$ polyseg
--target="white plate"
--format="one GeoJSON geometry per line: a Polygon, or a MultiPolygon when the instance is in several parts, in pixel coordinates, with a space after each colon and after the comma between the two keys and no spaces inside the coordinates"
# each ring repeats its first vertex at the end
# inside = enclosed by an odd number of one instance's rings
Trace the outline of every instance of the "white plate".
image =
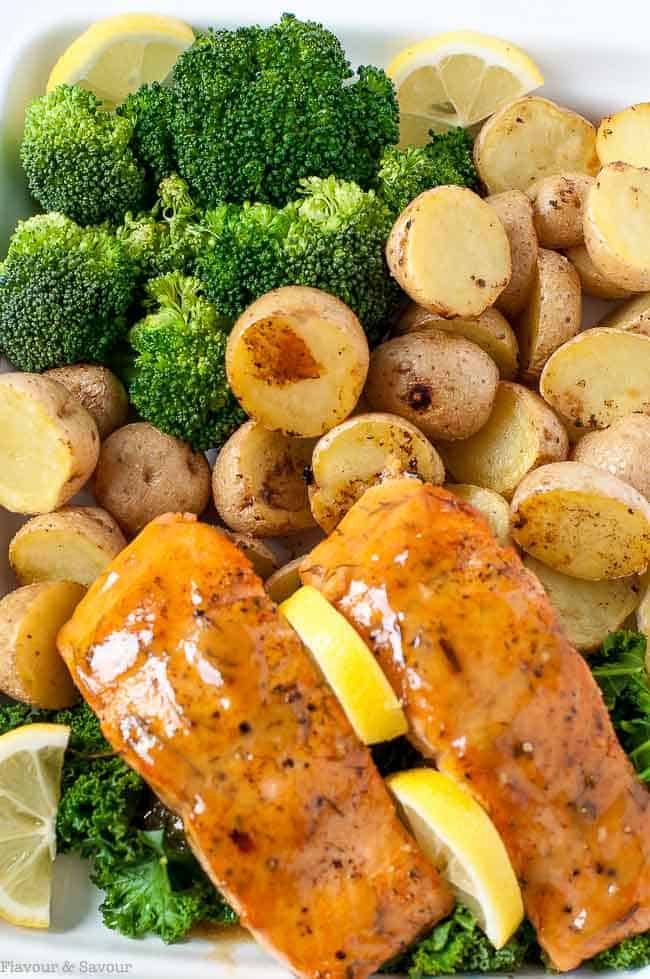
{"type": "MultiPolygon", "coordinates": [[[[502,35],[526,48],[540,63],[548,80],[544,92],[595,119],[616,108],[650,98],[650,9],[644,0],[622,0],[610,5],[597,0],[551,0],[529,5],[517,0],[462,0],[445,4],[406,0],[391,5],[363,0],[297,0],[293,3],[238,0],[229,11],[215,1],[114,3],[95,0],[0,0],[3,21],[0,31],[0,256],[16,219],[30,210],[16,158],[25,103],[41,92],[53,62],[66,45],[91,19],[131,9],[148,9],[175,14],[200,25],[217,18],[222,26],[275,19],[285,8],[323,21],[340,35],[353,62],[386,64],[393,53],[410,41],[446,29],[471,28],[502,35]]],[[[156,939],[133,942],[103,928],[97,912],[99,896],[89,883],[85,866],[70,857],[57,861],[53,929],[45,933],[15,929],[0,923],[0,975],[122,975],[137,979],[274,979],[288,975],[252,942],[239,938],[193,940],[168,947],[156,939]]],[[[6,545],[20,520],[0,510],[0,555],[6,555],[6,545]]],[[[3,557],[0,563],[0,592],[12,587],[11,576],[3,557]]]]}

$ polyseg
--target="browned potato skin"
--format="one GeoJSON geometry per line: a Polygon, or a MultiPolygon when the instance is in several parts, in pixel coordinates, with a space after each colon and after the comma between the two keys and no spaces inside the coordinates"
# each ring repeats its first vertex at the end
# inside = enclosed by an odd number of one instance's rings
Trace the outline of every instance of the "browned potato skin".
{"type": "Polygon", "coordinates": [[[269,546],[261,539],[252,537],[251,535],[224,530],[227,535],[245,555],[251,563],[256,574],[265,581],[271,577],[278,568],[278,560],[269,546]]]}
{"type": "Polygon", "coordinates": [[[489,356],[475,344],[461,337],[432,330],[394,338],[377,347],[372,353],[365,395],[373,410],[395,414],[412,422],[430,439],[454,440],[467,438],[481,428],[489,417],[499,381],[498,369],[489,356]]]}
{"type": "Polygon", "coordinates": [[[128,397],[123,384],[108,368],[94,364],[78,364],[51,369],[44,374],[64,385],[73,397],[82,404],[95,420],[102,441],[116,429],[126,423],[129,409],[128,397]]]}
{"type": "Polygon", "coordinates": [[[568,173],[545,177],[534,183],[527,192],[533,204],[534,223],[540,245],[549,249],[563,249],[579,245],[584,242],[584,232],[583,223],[585,202],[588,192],[595,181],[594,177],[580,173],[568,173]]]}
{"type": "Polygon", "coordinates": [[[310,464],[314,441],[310,439],[292,439],[279,433],[266,432],[257,422],[250,420],[240,427],[223,446],[217,458],[212,475],[212,489],[215,506],[221,518],[230,529],[257,537],[281,536],[316,525],[309,504],[304,472],[310,464]]]}
{"type": "Polygon", "coordinates": [[[187,512],[199,515],[206,509],[210,496],[210,468],[204,455],[193,452],[189,445],[161,432],[148,422],[136,422],[114,431],[103,444],[94,479],[93,491],[96,501],[114,517],[127,535],[135,535],[155,517],[167,512],[187,512]]]}
{"type": "Polygon", "coordinates": [[[510,280],[495,302],[495,307],[507,317],[512,317],[519,313],[525,304],[534,280],[538,250],[538,242],[533,217],[533,208],[529,197],[520,190],[511,190],[489,196],[485,199],[496,211],[505,229],[510,244],[512,267],[512,272],[510,280]]]}
{"type": "Polygon", "coordinates": [[[609,281],[595,266],[584,243],[565,250],[565,254],[576,270],[580,279],[583,293],[592,297],[607,300],[627,299],[631,294],[626,290],[609,281]]]}
{"type": "Polygon", "coordinates": [[[540,376],[546,362],[555,350],[579,332],[582,318],[582,302],[579,276],[569,260],[561,254],[544,248],[540,248],[537,261],[536,278],[527,306],[521,314],[517,330],[521,358],[522,380],[528,384],[534,384],[540,376]]]}
{"type": "Polygon", "coordinates": [[[575,461],[590,465],[604,470],[628,483],[650,500],[650,416],[634,413],[616,421],[609,428],[586,434],[576,446],[573,455],[575,461]]]}

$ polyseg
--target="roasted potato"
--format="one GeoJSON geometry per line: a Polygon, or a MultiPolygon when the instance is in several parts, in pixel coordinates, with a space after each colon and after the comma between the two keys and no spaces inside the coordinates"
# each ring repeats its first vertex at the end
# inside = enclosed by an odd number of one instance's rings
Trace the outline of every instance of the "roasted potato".
{"type": "Polygon", "coordinates": [[[583,293],[596,298],[608,300],[626,299],[629,295],[629,291],[624,289],[607,279],[595,266],[584,243],[566,250],[565,254],[576,270],[580,279],[583,293]]]}
{"type": "Polygon", "coordinates": [[[393,227],[386,245],[386,255],[390,271],[402,288],[414,302],[445,317],[460,316],[477,316],[495,302],[510,280],[512,269],[508,236],[495,210],[471,190],[454,186],[441,186],[427,191],[415,198],[400,215],[393,227]]]}
{"type": "Polygon", "coordinates": [[[104,568],[126,545],[126,541],[118,525],[108,512],[97,507],[66,507],[54,513],[36,516],[23,525],[12,539],[9,549],[9,561],[20,584],[29,584],[40,581],[59,580],[75,582],[87,587],[95,580],[104,568]]]}
{"type": "Polygon", "coordinates": [[[447,469],[456,480],[488,488],[508,499],[528,472],[547,463],[566,459],[568,452],[568,438],[561,423],[540,397],[525,387],[508,382],[501,382],[498,387],[493,409],[487,423],[479,432],[464,441],[439,443],[438,448],[447,469]]]}
{"type": "Polygon", "coordinates": [[[584,224],[585,243],[592,261],[602,274],[622,288],[638,292],[650,290],[650,176],[650,169],[643,169],[616,162],[603,167],[587,197],[584,224]]]}
{"type": "Polygon", "coordinates": [[[274,553],[264,541],[246,534],[236,533],[226,531],[227,534],[246,556],[251,563],[256,574],[265,581],[273,575],[278,568],[278,562],[274,553]]]}
{"type": "Polygon", "coordinates": [[[636,623],[637,629],[645,635],[649,641],[646,656],[646,668],[650,674],[650,573],[646,572],[641,579],[641,592],[640,601],[636,611],[636,623]]]}
{"type": "Polygon", "coordinates": [[[365,394],[372,410],[398,415],[410,421],[432,440],[439,438],[453,440],[470,436],[485,424],[491,412],[499,376],[495,363],[479,346],[461,337],[433,330],[393,338],[379,346],[372,353],[365,394]]]}
{"type": "Polygon", "coordinates": [[[301,582],[299,570],[304,560],[303,556],[292,560],[276,571],[269,577],[265,584],[266,589],[272,600],[278,605],[282,603],[301,587],[301,582]]]}
{"type": "Polygon", "coordinates": [[[540,96],[528,96],[512,102],[489,118],[482,127],[474,147],[475,165],[490,195],[514,189],[527,191],[534,182],[542,177],[569,172],[596,175],[599,165],[596,150],[596,130],[590,122],[576,113],[540,96]]]}
{"type": "Polygon", "coordinates": [[[516,336],[504,316],[495,308],[489,308],[477,317],[457,317],[446,319],[413,303],[404,311],[397,324],[396,333],[405,334],[416,332],[425,332],[430,329],[441,331],[464,337],[477,345],[489,355],[498,367],[501,378],[507,380],[515,377],[518,369],[518,348],[516,336]]]}
{"type": "Polygon", "coordinates": [[[555,350],[580,331],[582,316],[582,298],[579,277],[569,260],[559,253],[543,248],[539,250],[535,280],[526,306],[517,322],[517,332],[521,361],[522,378],[528,383],[533,383],[538,379],[546,362],[555,350]]]}
{"type": "Polygon", "coordinates": [[[507,317],[512,317],[519,313],[525,304],[534,279],[538,249],[538,242],[534,224],[532,204],[529,198],[520,190],[510,190],[489,196],[486,200],[496,211],[504,227],[509,240],[511,255],[512,272],[509,283],[496,300],[495,306],[507,317]]]}
{"type": "Polygon", "coordinates": [[[255,421],[248,421],[233,434],[220,451],[212,473],[212,488],[214,504],[222,520],[232,530],[258,537],[267,537],[287,534],[315,525],[308,501],[305,473],[311,463],[314,440],[291,438],[279,432],[268,431],[255,421]]]}
{"type": "Polygon", "coordinates": [[[636,412],[650,414],[650,336],[599,327],[581,333],[560,347],[549,359],[541,375],[540,390],[543,397],[559,415],[565,418],[582,431],[605,428],[626,415],[636,412]]]}
{"type": "Polygon", "coordinates": [[[533,183],[527,192],[533,204],[534,222],[539,244],[547,249],[564,249],[582,244],[584,240],[583,220],[585,203],[588,192],[594,183],[594,177],[583,173],[565,173],[542,177],[533,183]]]}
{"type": "Polygon", "coordinates": [[[60,709],[72,706],[78,699],[78,694],[65,664],[58,652],[56,643],[58,631],[71,617],[76,606],[84,595],[85,589],[75,582],[52,581],[28,585],[7,594],[0,601],[0,691],[15,699],[41,709],[60,709]]]}
{"type": "Polygon", "coordinates": [[[108,368],[94,364],[78,364],[51,369],[44,375],[61,383],[77,401],[82,404],[95,420],[101,441],[112,432],[126,422],[129,409],[128,397],[123,384],[108,368]]]}
{"type": "Polygon", "coordinates": [[[594,467],[573,461],[545,465],[529,474],[519,485],[512,499],[511,533],[522,549],[547,565],[569,576],[587,580],[599,580],[626,577],[644,571],[650,560],[650,503],[633,487],[612,475],[594,467]]]}
{"type": "Polygon", "coordinates": [[[586,434],[576,445],[573,456],[574,460],[603,469],[630,484],[650,500],[650,416],[642,414],[631,414],[615,422],[608,428],[586,434]]]}
{"type": "Polygon", "coordinates": [[[609,328],[650,335],[650,293],[644,293],[633,297],[621,304],[598,321],[598,327],[609,328]]]}
{"type": "Polygon", "coordinates": [[[650,103],[646,102],[629,106],[621,111],[603,118],[598,128],[596,147],[601,164],[605,165],[614,162],[621,161],[637,167],[650,168],[650,103]]]}
{"type": "Polygon", "coordinates": [[[187,512],[201,514],[207,506],[210,496],[210,468],[204,455],[192,451],[189,445],[161,432],[148,422],[136,422],[118,429],[110,435],[102,445],[94,480],[93,490],[96,501],[113,516],[126,534],[135,535],[153,518],[167,512],[187,512]]]}
{"type": "Polygon", "coordinates": [[[510,521],[510,507],[505,498],[492,490],[479,486],[468,484],[446,484],[445,488],[457,497],[472,506],[484,516],[496,537],[504,544],[510,543],[509,525],[510,521]]]}
{"type": "Polygon", "coordinates": [[[226,354],[226,369],[231,387],[246,412],[266,428],[297,437],[318,437],[347,417],[353,410],[362,392],[368,369],[369,352],[366,337],[356,316],[343,302],[320,290],[301,286],[290,286],[267,293],[247,308],[237,321],[229,337],[226,354]]]}
{"type": "Polygon", "coordinates": [[[609,580],[585,581],[565,575],[526,554],[524,562],[527,568],[536,575],[547,594],[567,638],[574,647],[583,652],[590,652],[599,648],[610,633],[620,629],[639,604],[639,580],[636,576],[609,580]]]}
{"type": "Polygon", "coordinates": [[[0,505],[13,512],[31,514],[50,512],[65,503],[87,482],[97,464],[100,442],[96,422],[60,382],[37,374],[11,372],[0,375],[0,505]]]}
{"type": "Polygon", "coordinates": [[[410,474],[430,483],[441,484],[444,478],[444,467],[437,452],[420,430],[404,419],[390,414],[370,413],[350,418],[322,437],[315,447],[312,462],[312,482],[309,488],[309,498],[313,514],[317,522],[326,533],[331,533],[350,508],[363,494],[367,488],[383,479],[410,474]]]}

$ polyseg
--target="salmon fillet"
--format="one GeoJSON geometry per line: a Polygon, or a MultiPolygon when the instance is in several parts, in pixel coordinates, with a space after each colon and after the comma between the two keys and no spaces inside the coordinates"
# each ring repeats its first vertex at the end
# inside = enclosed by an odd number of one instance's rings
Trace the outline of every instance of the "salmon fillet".
{"type": "Polygon", "coordinates": [[[365,977],[413,941],[424,928],[450,912],[453,896],[400,824],[393,805],[366,748],[359,743],[339,705],[295,633],[277,611],[245,557],[224,534],[187,516],[169,515],[149,525],[94,584],[58,637],[60,650],[80,690],[99,717],[105,737],[171,809],[182,817],[189,841],[203,867],[259,941],[298,974],[320,979],[365,977]]]}
{"type": "Polygon", "coordinates": [[[331,537],[317,546],[302,566],[303,581],[318,588],[365,638],[404,704],[414,742],[440,769],[462,783],[484,805],[501,834],[521,884],[526,911],[556,969],[568,970],[624,937],[650,929],[650,793],[640,784],[616,737],[598,687],[585,662],[563,636],[542,587],[511,548],[499,546],[481,515],[446,491],[409,480],[398,480],[373,488],[353,507],[331,537]]]}

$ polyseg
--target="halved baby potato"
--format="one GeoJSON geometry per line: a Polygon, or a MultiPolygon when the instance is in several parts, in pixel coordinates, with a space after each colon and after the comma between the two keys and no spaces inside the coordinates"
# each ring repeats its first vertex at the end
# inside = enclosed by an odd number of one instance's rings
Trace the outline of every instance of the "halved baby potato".
{"type": "Polygon", "coordinates": [[[386,256],[391,273],[412,300],[430,310],[446,317],[459,316],[476,316],[492,305],[509,282],[512,271],[509,241],[505,230],[495,210],[475,193],[465,188],[446,185],[426,191],[413,200],[398,218],[387,241],[386,256]]]}
{"type": "Polygon", "coordinates": [[[501,378],[507,380],[515,377],[518,369],[518,346],[515,334],[507,320],[497,309],[492,307],[487,309],[477,317],[455,317],[447,319],[413,303],[404,312],[396,325],[396,334],[406,334],[414,332],[425,332],[430,329],[437,330],[464,337],[477,345],[489,355],[497,366],[501,378]]]}
{"type": "Polygon", "coordinates": [[[270,578],[278,569],[278,559],[273,551],[264,540],[245,534],[223,530],[227,535],[245,555],[251,563],[256,574],[264,581],[270,578]]]}
{"type": "Polygon", "coordinates": [[[291,438],[278,431],[269,431],[253,420],[242,425],[228,440],[222,448],[216,460],[212,475],[212,489],[215,506],[224,523],[233,530],[257,537],[267,537],[286,534],[313,526],[314,522],[309,504],[305,474],[311,462],[314,440],[291,438]]]}
{"type": "Polygon", "coordinates": [[[622,288],[637,292],[650,290],[650,169],[636,168],[625,163],[615,162],[603,167],[587,197],[584,225],[585,243],[594,264],[606,277],[622,288]]]}
{"type": "Polygon", "coordinates": [[[533,204],[534,223],[540,245],[549,249],[562,249],[579,245],[584,241],[583,217],[586,198],[589,191],[594,182],[594,177],[583,173],[563,173],[544,177],[532,184],[527,192],[533,204]]]}
{"type": "Polygon", "coordinates": [[[600,167],[596,153],[596,130],[590,122],[576,113],[540,96],[529,96],[514,101],[490,117],[483,126],[475,143],[474,152],[475,163],[480,176],[490,194],[516,189],[527,191],[535,181],[545,176],[573,172],[595,175],[600,167]]]}
{"type": "Polygon", "coordinates": [[[484,487],[468,484],[445,484],[445,489],[461,500],[471,505],[484,516],[494,534],[503,545],[510,543],[509,525],[510,521],[510,506],[504,497],[492,490],[484,487]]]}
{"type": "Polygon", "coordinates": [[[568,259],[556,252],[541,247],[538,254],[535,279],[527,304],[517,324],[517,332],[521,361],[522,377],[528,383],[535,382],[540,375],[545,364],[553,352],[564,343],[580,331],[582,316],[582,298],[579,277],[568,259]]]}
{"type": "Polygon", "coordinates": [[[576,445],[573,456],[574,460],[602,469],[630,484],[650,500],[650,416],[642,414],[631,414],[615,422],[604,430],[587,433],[576,445]]]}
{"type": "Polygon", "coordinates": [[[309,498],[314,518],[326,533],[331,533],[351,507],[369,487],[384,479],[410,474],[426,482],[440,484],[444,479],[444,466],[437,452],[420,430],[403,418],[385,413],[369,413],[350,418],[322,437],[315,447],[312,460],[312,473],[313,481],[309,487],[309,498]]]}
{"type": "Polygon", "coordinates": [[[288,286],[268,293],[258,299],[242,313],[229,336],[226,353],[226,366],[229,383],[245,411],[267,429],[298,437],[318,437],[336,425],[352,412],[363,389],[368,369],[369,355],[368,344],[363,330],[355,314],[340,300],[318,289],[301,286],[288,286]]]}
{"type": "MultiPolygon", "coordinates": [[[[584,243],[570,248],[565,251],[566,256],[571,262],[579,276],[583,292],[587,295],[605,300],[626,299],[629,295],[629,291],[620,287],[606,278],[594,264],[584,243]]],[[[602,323],[602,325],[615,325],[602,323]]]]}
{"type": "Polygon", "coordinates": [[[560,421],[539,396],[523,386],[509,382],[500,382],[491,415],[483,428],[470,438],[456,442],[438,443],[438,449],[448,470],[456,480],[488,488],[508,499],[528,472],[546,463],[566,459],[568,452],[568,438],[560,421]]]}
{"type": "Polygon", "coordinates": [[[48,580],[59,580],[75,582],[87,587],[96,579],[110,561],[128,544],[116,522],[104,509],[96,507],[65,507],[53,513],[37,516],[26,522],[13,537],[9,547],[9,560],[19,582],[25,584],[48,580]]]}
{"type": "Polygon", "coordinates": [[[596,145],[599,158],[603,165],[620,161],[639,167],[650,168],[650,102],[634,104],[619,112],[603,118],[598,128],[596,145]]]}
{"type": "Polygon", "coordinates": [[[540,382],[541,395],[555,411],[582,431],[606,428],[618,419],[635,412],[650,414],[650,336],[613,329],[599,327],[585,331],[571,339],[552,354],[543,370],[540,382]]]}
{"type": "Polygon", "coordinates": [[[598,649],[610,633],[620,629],[639,604],[640,580],[635,576],[624,578],[596,581],[586,581],[567,576],[526,554],[524,558],[524,565],[536,575],[546,592],[569,642],[579,651],[588,652],[598,649]]]}
{"type": "Polygon", "coordinates": [[[272,574],[265,583],[266,590],[273,602],[279,605],[301,588],[300,568],[305,559],[303,555],[287,563],[272,574]]]}
{"type": "Polygon", "coordinates": [[[650,674],[650,575],[647,571],[641,579],[641,599],[636,611],[636,622],[638,630],[644,634],[648,640],[646,656],[646,668],[650,674]]]}
{"type": "Polygon", "coordinates": [[[633,297],[621,304],[598,321],[598,327],[609,328],[650,335],[650,291],[633,297]]]}
{"type": "Polygon", "coordinates": [[[123,384],[107,367],[96,364],[81,363],[51,369],[44,375],[59,382],[82,404],[95,420],[101,441],[126,422],[129,409],[128,396],[123,384]]]}
{"type": "Polygon", "coordinates": [[[510,190],[489,196],[485,199],[495,210],[503,225],[509,240],[511,254],[512,272],[509,283],[497,298],[495,305],[504,315],[511,317],[520,312],[526,301],[534,279],[538,249],[538,241],[533,219],[533,210],[531,200],[521,190],[510,190]]]}
{"type": "Polygon", "coordinates": [[[650,503],[633,487],[612,475],[594,467],[573,461],[566,461],[544,466],[530,473],[519,485],[512,499],[511,531],[515,540],[527,553],[564,574],[586,580],[596,580],[623,578],[644,571],[650,560],[650,503]]]}

